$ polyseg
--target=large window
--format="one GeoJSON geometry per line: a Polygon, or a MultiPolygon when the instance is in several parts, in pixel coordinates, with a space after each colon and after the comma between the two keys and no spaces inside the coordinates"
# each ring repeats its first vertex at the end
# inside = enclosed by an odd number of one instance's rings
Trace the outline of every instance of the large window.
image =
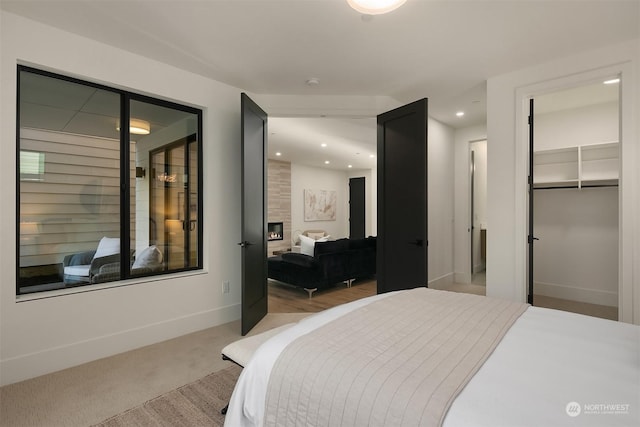
{"type": "Polygon", "coordinates": [[[95,284],[202,268],[202,143],[202,114],[200,110],[21,66],[18,71],[17,219],[17,254],[17,294],[95,284]]]}

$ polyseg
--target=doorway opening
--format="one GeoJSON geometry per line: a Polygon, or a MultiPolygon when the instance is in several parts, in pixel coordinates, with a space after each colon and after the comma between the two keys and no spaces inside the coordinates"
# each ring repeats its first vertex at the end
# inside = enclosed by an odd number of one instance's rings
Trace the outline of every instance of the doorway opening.
{"type": "MultiPolygon", "coordinates": [[[[269,241],[266,256],[271,257],[301,252],[302,248],[300,235],[327,236],[330,241],[345,238],[365,238],[376,235],[376,183],[377,149],[376,118],[298,117],[269,117],[267,198],[268,202],[268,222],[283,222],[283,240],[269,241]],[[305,215],[305,194],[309,190],[317,194],[334,192],[337,204],[335,218],[310,218],[305,215]],[[359,210],[364,216],[364,223],[358,224],[358,236],[352,235],[350,181],[363,184],[360,193],[365,197],[360,200],[359,210]]],[[[314,292],[310,299],[304,289],[269,279],[268,290],[270,299],[268,312],[318,311],[348,300],[376,294],[376,280],[371,280],[358,280],[350,287],[338,283],[334,287],[314,292]]]]}
{"type": "Polygon", "coordinates": [[[533,170],[533,179],[530,184],[529,283],[529,297],[534,305],[618,320],[619,259],[620,153],[620,104],[618,82],[604,84],[599,81],[536,96],[532,100],[531,166],[533,170]]]}
{"type": "Polygon", "coordinates": [[[469,143],[470,175],[470,257],[471,263],[470,267],[472,284],[486,286],[486,252],[487,222],[486,218],[487,210],[487,140],[472,141],[469,143]]]}

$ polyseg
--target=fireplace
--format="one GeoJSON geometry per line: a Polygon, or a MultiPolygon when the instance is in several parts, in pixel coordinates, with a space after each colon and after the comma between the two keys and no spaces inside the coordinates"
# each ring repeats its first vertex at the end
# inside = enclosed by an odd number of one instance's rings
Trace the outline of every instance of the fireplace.
{"type": "Polygon", "coordinates": [[[284,240],[283,239],[283,222],[269,222],[268,225],[267,233],[267,237],[268,241],[284,240]]]}

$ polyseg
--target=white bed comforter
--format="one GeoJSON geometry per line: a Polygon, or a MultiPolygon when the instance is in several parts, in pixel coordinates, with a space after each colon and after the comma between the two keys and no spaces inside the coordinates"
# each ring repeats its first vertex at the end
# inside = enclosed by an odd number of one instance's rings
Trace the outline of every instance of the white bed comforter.
{"type": "MultiPolygon", "coordinates": [[[[489,358],[454,401],[444,421],[444,426],[636,426],[640,425],[640,327],[601,319],[548,309],[530,307],[515,323],[489,358]]],[[[229,405],[225,426],[262,426],[269,375],[280,352],[293,340],[357,308],[388,296],[382,294],[330,309],[305,319],[263,344],[256,352],[240,376],[229,405]]]]}

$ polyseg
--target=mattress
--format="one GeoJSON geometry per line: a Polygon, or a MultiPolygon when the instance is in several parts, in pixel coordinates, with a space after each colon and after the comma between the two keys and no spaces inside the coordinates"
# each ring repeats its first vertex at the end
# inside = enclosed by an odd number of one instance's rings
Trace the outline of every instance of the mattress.
{"type": "MultiPolygon", "coordinates": [[[[640,425],[640,327],[627,324],[543,308],[529,307],[512,326],[490,356],[460,393],[450,407],[442,424],[447,427],[456,426],[553,426],[557,425],[612,426],[640,425]]],[[[390,293],[375,296],[330,309],[305,319],[272,338],[257,349],[240,376],[231,400],[225,426],[260,426],[264,424],[266,394],[272,369],[283,349],[298,338],[365,305],[389,297],[390,293]]]]}

